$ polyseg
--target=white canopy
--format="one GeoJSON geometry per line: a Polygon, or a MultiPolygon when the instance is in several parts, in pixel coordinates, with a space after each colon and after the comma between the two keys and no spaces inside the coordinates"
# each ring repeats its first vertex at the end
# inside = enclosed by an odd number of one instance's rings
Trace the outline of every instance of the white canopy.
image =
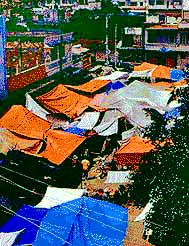
{"type": "Polygon", "coordinates": [[[49,113],[49,112],[42,108],[27,92],[26,94],[26,108],[31,112],[44,119],[47,120],[47,116],[49,113]]]}
{"type": "Polygon", "coordinates": [[[127,78],[128,77],[128,73],[126,72],[116,71],[112,73],[112,74],[104,76],[101,76],[94,79],[96,80],[112,80],[112,81],[123,78],[127,78]]]}
{"type": "Polygon", "coordinates": [[[102,120],[100,124],[93,129],[100,135],[103,136],[108,136],[114,134],[116,134],[118,131],[118,118],[122,116],[122,112],[121,114],[118,110],[108,110],[110,111],[106,111],[102,120]]]}
{"type": "Polygon", "coordinates": [[[81,120],[77,126],[78,128],[85,129],[92,129],[96,124],[99,118],[100,114],[100,112],[86,112],[82,114],[81,119],[81,120]]]}
{"type": "Polygon", "coordinates": [[[0,235],[0,245],[3,246],[9,246],[13,245],[15,241],[18,236],[23,230],[19,230],[21,231],[11,232],[1,232],[0,235]]]}
{"type": "Polygon", "coordinates": [[[83,195],[84,191],[83,189],[78,189],[60,188],[52,187],[48,186],[44,197],[40,203],[35,206],[38,208],[51,208],[55,206],[57,206],[63,203],[74,200],[79,198],[83,195]]]}
{"type": "Polygon", "coordinates": [[[134,221],[137,222],[135,221],[139,221],[144,220],[148,213],[149,213],[150,209],[154,208],[153,207],[153,205],[154,201],[149,201],[143,210],[142,213],[137,216],[134,221]]]}
{"type": "Polygon", "coordinates": [[[118,184],[122,183],[122,184],[127,182],[129,181],[129,177],[130,171],[109,171],[108,174],[107,178],[105,182],[106,183],[113,183],[118,184]]]}

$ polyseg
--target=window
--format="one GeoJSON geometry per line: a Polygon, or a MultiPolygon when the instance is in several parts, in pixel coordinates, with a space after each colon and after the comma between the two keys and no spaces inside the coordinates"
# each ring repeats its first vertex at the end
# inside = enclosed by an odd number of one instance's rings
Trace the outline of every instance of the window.
{"type": "Polygon", "coordinates": [[[149,4],[151,5],[155,5],[155,1],[157,0],[149,0],[149,4]]]}
{"type": "Polygon", "coordinates": [[[184,33],[184,32],[180,34],[180,41],[181,45],[188,45],[189,41],[188,33],[184,33]]]}
{"type": "Polygon", "coordinates": [[[156,5],[164,5],[165,1],[164,3],[164,0],[156,0],[156,5]]]}
{"type": "Polygon", "coordinates": [[[157,29],[157,31],[155,30],[151,30],[153,31],[149,31],[148,34],[148,43],[157,43],[158,41],[159,33],[157,29]]]}

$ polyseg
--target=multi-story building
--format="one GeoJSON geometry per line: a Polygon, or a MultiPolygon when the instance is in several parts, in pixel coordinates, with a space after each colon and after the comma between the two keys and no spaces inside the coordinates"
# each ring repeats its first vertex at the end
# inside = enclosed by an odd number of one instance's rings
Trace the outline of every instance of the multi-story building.
{"type": "Polygon", "coordinates": [[[124,8],[128,9],[129,14],[137,17],[143,15],[145,20],[144,25],[132,26],[132,23],[124,28],[119,48],[119,53],[124,51],[125,61],[136,61],[140,60],[140,56],[142,56],[144,60],[149,62],[181,68],[184,63],[189,63],[189,0],[126,0],[124,8]],[[132,53],[135,56],[132,58],[132,53]]]}
{"type": "Polygon", "coordinates": [[[181,24],[170,25],[166,24],[162,25],[157,25],[149,27],[145,29],[145,49],[146,59],[148,62],[176,67],[181,68],[183,64],[189,63],[189,24],[185,24],[179,23],[181,24]]]}
{"type": "Polygon", "coordinates": [[[57,67],[58,71],[60,68],[60,57],[64,57],[62,63],[67,63],[67,57],[65,57],[65,46],[70,44],[72,41],[72,33],[62,34],[62,35],[54,33],[36,32],[37,33],[31,32],[26,32],[24,33],[7,33],[6,53],[6,57],[7,75],[11,77],[12,75],[18,74],[34,67],[41,66],[39,65],[45,64],[46,66],[47,72],[53,72],[52,70],[57,67]]]}

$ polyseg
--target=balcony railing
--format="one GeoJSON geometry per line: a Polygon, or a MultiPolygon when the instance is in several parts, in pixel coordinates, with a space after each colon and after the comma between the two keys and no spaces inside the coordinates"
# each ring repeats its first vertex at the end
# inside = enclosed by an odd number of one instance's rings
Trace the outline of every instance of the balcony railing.
{"type": "Polygon", "coordinates": [[[182,4],[173,4],[172,6],[172,4],[168,6],[165,4],[163,5],[149,5],[148,8],[149,10],[153,9],[151,10],[155,9],[153,10],[160,10],[158,9],[163,10],[182,10],[182,4]]]}
{"type": "Polygon", "coordinates": [[[166,52],[167,51],[189,51],[189,44],[177,44],[171,43],[173,44],[167,43],[146,43],[145,45],[145,49],[148,50],[161,50],[166,52]]]}

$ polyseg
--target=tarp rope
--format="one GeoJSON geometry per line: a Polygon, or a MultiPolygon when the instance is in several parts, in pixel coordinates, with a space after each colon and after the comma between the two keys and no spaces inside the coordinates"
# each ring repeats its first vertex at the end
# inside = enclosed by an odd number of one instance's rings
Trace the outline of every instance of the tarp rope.
{"type": "MultiPolygon", "coordinates": [[[[28,191],[32,193],[33,194],[39,195],[39,196],[43,197],[43,195],[38,193],[36,193],[24,187],[23,187],[12,181],[11,180],[4,177],[6,180],[10,182],[14,185],[19,187],[20,188],[22,187],[23,189],[28,191]]],[[[124,233],[124,232],[116,228],[106,224],[91,217],[83,214],[80,215],[84,215],[82,216],[89,218],[96,221],[97,222],[101,223],[106,226],[118,231],[124,233]]],[[[77,213],[79,212],[70,208],[65,205],[63,206],[65,207],[72,211],[76,213],[77,213]]],[[[47,198],[51,199],[58,200],[50,197],[49,197],[47,198]]],[[[104,216],[106,216],[105,214],[99,213],[100,214],[104,216]]],[[[93,212],[95,211],[91,210],[89,210],[93,212]]],[[[114,217],[114,219],[118,219],[116,218],[114,217]]],[[[87,210],[89,211],[88,208],[87,210]]],[[[3,177],[2,175],[1,177],[3,177]]]]}
{"type": "Polygon", "coordinates": [[[40,226],[39,226],[33,222],[29,220],[25,217],[20,215],[12,210],[1,204],[0,205],[0,206],[9,211],[10,212],[11,212],[17,216],[27,221],[35,226],[48,233],[54,236],[59,239],[65,243],[68,243],[69,245],[73,245],[72,244],[65,240],[53,233],[40,226]]]}

